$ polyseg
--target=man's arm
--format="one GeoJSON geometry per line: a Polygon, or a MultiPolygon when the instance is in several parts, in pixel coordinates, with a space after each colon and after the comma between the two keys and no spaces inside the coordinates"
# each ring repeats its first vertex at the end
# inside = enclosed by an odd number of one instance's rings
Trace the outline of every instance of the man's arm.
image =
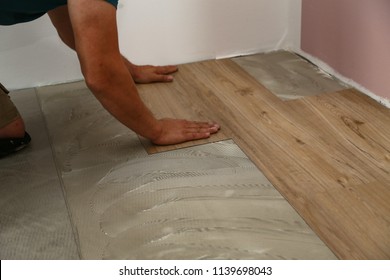
{"type": "MultiPolygon", "coordinates": [[[[169,82],[173,81],[173,77],[172,74],[178,70],[177,66],[172,65],[166,66],[154,66],[148,65],[142,66],[136,65],[127,60],[123,55],[122,58],[133,79],[137,83],[169,82]]],[[[69,47],[75,51],[75,46],[73,30],[70,20],[68,11],[68,7],[69,6],[65,5],[48,12],[48,14],[60,37],[63,42],[69,47]]]]}
{"type": "Polygon", "coordinates": [[[119,51],[116,21],[116,11],[114,7],[104,1],[96,0],[68,0],[69,24],[67,28],[58,28],[60,19],[56,14],[56,9],[49,13],[53,22],[65,43],[76,50],[84,77],[88,86],[104,107],[118,120],[137,133],[161,145],[178,143],[191,140],[205,138],[218,131],[219,126],[212,123],[167,119],[157,120],[140,99],[129,69],[119,51]]]}

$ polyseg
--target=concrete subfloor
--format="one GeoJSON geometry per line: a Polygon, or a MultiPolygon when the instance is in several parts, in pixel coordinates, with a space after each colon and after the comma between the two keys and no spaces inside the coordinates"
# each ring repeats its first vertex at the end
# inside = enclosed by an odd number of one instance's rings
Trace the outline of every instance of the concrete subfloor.
{"type": "MultiPolygon", "coordinates": [[[[0,259],[250,259],[331,259],[336,258],[234,143],[227,141],[151,156],[146,155],[136,135],[111,118],[101,107],[86,88],[82,82],[13,92],[11,96],[24,118],[33,140],[30,146],[24,150],[0,161],[0,259]]],[[[283,88],[283,98],[292,99],[285,96],[290,91],[292,98],[296,98],[298,92],[309,92],[304,86],[322,85],[315,93],[327,92],[343,86],[320,73],[310,64],[302,73],[310,73],[310,83],[295,83],[294,74],[301,71],[304,60],[285,51],[242,58],[242,65],[250,59],[265,61],[271,59],[272,71],[267,63],[261,71],[267,75],[255,78],[271,81],[273,73],[278,73],[275,57],[280,57],[279,65],[289,60],[290,78],[275,78],[274,84],[278,88],[283,88]],[[299,69],[295,73],[293,59],[299,69]]]]}
{"type": "Polygon", "coordinates": [[[234,58],[232,60],[241,66],[241,67],[282,100],[288,100],[297,99],[302,97],[327,93],[339,91],[348,87],[333,76],[329,75],[308,61],[298,55],[284,51],[276,51],[268,53],[234,58]]]}
{"type": "Polygon", "coordinates": [[[29,147],[20,152],[6,158],[0,159],[0,259],[78,259],[79,255],[63,193],[62,182],[57,173],[50,142],[45,124],[34,88],[11,93],[12,99],[23,116],[29,133],[33,140],[29,147]]]}

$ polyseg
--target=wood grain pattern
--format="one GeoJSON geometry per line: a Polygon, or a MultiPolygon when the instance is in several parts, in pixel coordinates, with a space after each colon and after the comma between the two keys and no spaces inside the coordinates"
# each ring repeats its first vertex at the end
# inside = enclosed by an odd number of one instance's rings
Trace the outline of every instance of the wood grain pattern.
{"type": "MultiPolygon", "coordinates": [[[[218,140],[222,138],[232,138],[264,173],[273,184],[340,259],[390,259],[390,207],[387,199],[390,195],[390,111],[356,91],[349,90],[285,102],[281,101],[231,60],[219,60],[182,65],[173,84],[145,86],[140,87],[141,96],[158,116],[196,119],[214,119],[222,125],[221,133],[214,136],[218,140]]],[[[148,152],[156,152],[183,147],[178,144],[174,147],[148,147],[148,152]]]]}
{"type": "MultiPolygon", "coordinates": [[[[178,75],[175,76],[175,83],[140,85],[137,86],[141,96],[146,105],[150,108],[157,118],[175,118],[202,121],[217,121],[221,123],[222,107],[214,107],[206,101],[215,97],[212,93],[207,90],[207,84],[199,85],[195,85],[187,78],[185,66],[178,75]]],[[[154,153],[167,151],[220,141],[229,139],[233,136],[227,126],[218,133],[213,135],[208,139],[188,142],[176,145],[162,146],[151,145],[150,141],[144,138],[140,138],[142,143],[149,153],[154,153]]]]}

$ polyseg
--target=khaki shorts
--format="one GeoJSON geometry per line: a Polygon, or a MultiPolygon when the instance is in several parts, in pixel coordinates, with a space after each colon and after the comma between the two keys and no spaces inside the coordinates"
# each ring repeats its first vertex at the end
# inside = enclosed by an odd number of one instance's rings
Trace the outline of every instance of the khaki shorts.
{"type": "Polygon", "coordinates": [[[5,89],[0,83],[0,128],[2,128],[9,124],[13,121],[20,116],[18,111],[17,109],[10,99],[10,97],[6,94],[5,89]]]}

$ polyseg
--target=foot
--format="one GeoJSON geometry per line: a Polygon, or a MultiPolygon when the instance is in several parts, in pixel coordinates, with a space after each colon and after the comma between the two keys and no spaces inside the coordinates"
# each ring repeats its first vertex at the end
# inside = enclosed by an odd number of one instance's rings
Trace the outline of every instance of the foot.
{"type": "Polygon", "coordinates": [[[20,150],[27,146],[31,140],[31,138],[27,132],[25,132],[25,128],[24,123],[21,117],[19,117],[12,122],[4,127],[0,129],[0,158],[4,157],[20,150]]]}

